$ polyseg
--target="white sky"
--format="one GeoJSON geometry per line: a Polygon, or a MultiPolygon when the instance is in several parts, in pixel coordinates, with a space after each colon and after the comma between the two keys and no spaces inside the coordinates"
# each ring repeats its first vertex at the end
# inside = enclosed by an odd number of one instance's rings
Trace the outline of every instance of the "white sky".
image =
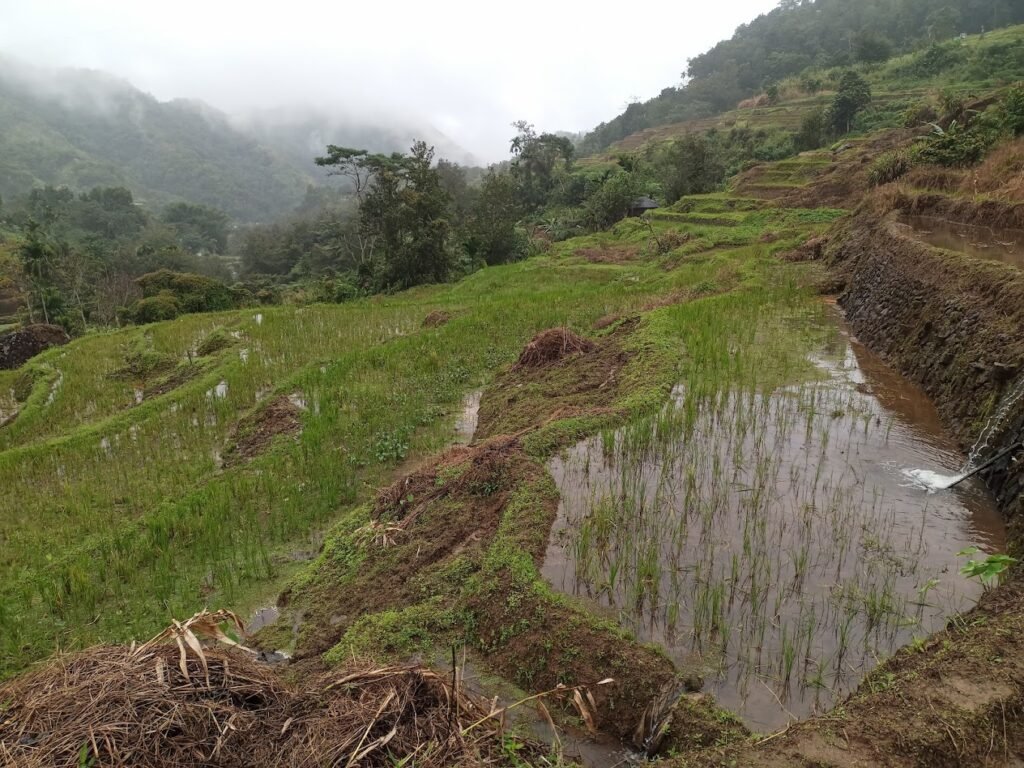
{"type": "Polygon", "coordinates": [[[631,99],[655,96],[664,87],[677,84],[688,59],[730,35],[737,26],[773,8],[778,0],[722,0],[700,3],[684,0],[519,0],[515,2],[439,0],[415,3],[396,0],[250,0],[0,0],[0,51],[38,65],[89,67],[117,74],[159,98],[195,97],[229,112],[294,105],[311,105],[337,114],[400,115],[408,122],[429,123],[484,161],[505,158],[513,119],[527,119],[543,130],[587,130],[619,113],[631,99]]]}

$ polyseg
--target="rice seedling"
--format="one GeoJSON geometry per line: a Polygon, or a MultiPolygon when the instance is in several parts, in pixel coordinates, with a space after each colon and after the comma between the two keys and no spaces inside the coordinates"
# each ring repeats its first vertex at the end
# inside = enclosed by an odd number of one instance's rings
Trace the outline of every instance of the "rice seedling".
{"type": "MultiPolygon", "coordinates": [[[[904,486],[899,468],[937,443],[926,427],[888,409],[871,389],[893,378],[871,379],[879,363],[841,334],[833,317],[797,295],[783,297],[766,289],[737,302],[730,294],[696,305],[664,308],[662,322],[682,326],[688,357],[681,382],[665,410],[598,439],[585,441],[552,460],[549,466],[564,495],[557,529],[570,542],[594,515],[616,519],[586,566],[558,557],[560,572],[547,571],[550,580],[568,590],[592,595],[590,578],[609,586],[600,596],[640,638],[660,642],[681,661],[694,649],[706,654],[715,647],[721,661],[708,678],[717,699],[761,726],[782,726],[792,714],[803,716],[852,689],[868,670],[915,635],[942,627],[950,613],[978,598],[980,585],[947,575],[963,542],[995,550],[1001,546],[998,518],[992,507],[967,506],[958,497],[932,498],[904,486]],[[614,584],[588,565],[616,561],[614,584]]],[[[950,449],[930,459],[956,466],[960,458],[950,449]]]]}

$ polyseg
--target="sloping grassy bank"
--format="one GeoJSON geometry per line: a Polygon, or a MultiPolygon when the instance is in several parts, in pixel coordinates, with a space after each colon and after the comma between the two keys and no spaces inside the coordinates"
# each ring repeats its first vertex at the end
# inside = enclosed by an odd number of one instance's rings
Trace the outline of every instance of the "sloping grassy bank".
{"type": "MultiPolygon", "coordinates": [[[[294,553],[317,548],[319,531],[371,496],[404,461],[431,453],[450,441],[451,413],[463,395],[513,358],[534,332],[563,325],[585,332],[602,316],[631,313],[652,302],[731,289],[766,290],[780,279],[771,252],[794,244],[829,217],[792,213],[802,223],[773,244],[724,247],[690,256],[686,241],[737,242],[735,229],[700,225],[657,223],[656,231],[677,233],[684,247],[662,251],[637,222],[624,222],[612,232],[559,244],[543,257],[480,272],[462,282],[337,306],[289,307],[186,317],[168,323],[91,336],[37,358],[27,369],[0,374],[0,390],[16,393],[22,410],[0,434],[0,487],[4,488],[0,511],[0,674],[9,674],[57,648],[142,637],[205,604],[245,606],[297,568],[294,553]],[[292,395],[300,409],[301,433],[281,434],[244,461],[222,460],[239,441],[239,422],[253,423],[266,402],[292,395]],[[627,245],[645,257],[623,263],[593,263],[579,252],[605,240],[627,245]],[[452,317],[440,327],[423,328],[424,316],[439,309],[452,317]]],[[[682,358],[682,346],[659,350],[664,392],[682,358]]],[[[762,224],[745,229],[751,243],[762,224]]]]}

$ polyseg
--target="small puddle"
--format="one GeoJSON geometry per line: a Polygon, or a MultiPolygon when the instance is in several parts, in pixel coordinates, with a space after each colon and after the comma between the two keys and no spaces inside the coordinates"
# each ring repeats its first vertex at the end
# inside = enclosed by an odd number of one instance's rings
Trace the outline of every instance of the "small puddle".
{"type": "Polygon", "coordinates": [[[461,410],[456,419],[455,423],[456,443],[461,444],[468,444],[472,442],[478,423],[479,410],[483,389],[478,389],[464,396],[461,410]]]}
{"type": "MultiPolygon", "coordinates": [[[[577,762],[586,768],[621,768],[638,765],[645,761],[642,755],[630,749],[612,737],[601,735],[595,736],[559,725],[558,734],[554,734],[547,721],[532,703],[514,706],[519,700],[516,693],[500,680],[486,675],[470,660],[461,657],[458,662],[458,678],[463,689],[478,697],[490,700],[497,698],[497,707],[513,707],[505,713],[506,724],[517,728],[533,739],[551,745],[559,742],[565,757],[577,762]]],[[[452,670],[450,658],[438,656],[432,665],[438,673],[450,680],[452,670]]]]}
{"type": "Polygon", "coordinates": [[[256,610],[253,614],[245,628],[247,634],[254,634],[277,620],[280,615],[280,610],[275,606],[267,606],[256,610]]]}
{"type": "Polygon", "coordinates": [[[959,223],[936,217],[907,215],[901,217],[899,222],[911,230],[914,238],[936,247],[965,254],[976,258],[1001,262],[1024,270],[1024,230],[984,227],[959,223]]]}
{"type": "MultiPolygon", "coordinates": [[[[249,637],[279,620],[281,613],[277,606],[272,605],[257,609],[246,624],[245,629],[245,635],[249,637]]],[[[290,652],[282,649],[273,650],[258,650],[259,659],[270,664],[284,663],[290,660],[291,656],[290,652]]],[[[293,644],[301,627],[302,615],[294,615],[292,623],[292,630],[293,644]]]]}
{"type": "Polygon", "coordinates": [[[552,585],[614,615],[641,640],[659,643],[683,670],[703,675],[706,690],[758,731],[775,731],[791,720],[827,710],[855,687],[877,662],[908,643],[943,628],[949,615],[970,608],[981,594],[981,585],[961,575],[958,551],[974,545],[989,553],[1003,550],[1006,532],[992,499],[972,480],[954,490],[931,493],[904,472],[923,467],[939,474],[957,475],[964,461],[928,398],[841,329],[810,357],[822,374],[821,379],[764,393],[732,392],[698,400],[680,391],[656,417],[587,440],[549,461],[562,498],[542,572],[552,585]]]}

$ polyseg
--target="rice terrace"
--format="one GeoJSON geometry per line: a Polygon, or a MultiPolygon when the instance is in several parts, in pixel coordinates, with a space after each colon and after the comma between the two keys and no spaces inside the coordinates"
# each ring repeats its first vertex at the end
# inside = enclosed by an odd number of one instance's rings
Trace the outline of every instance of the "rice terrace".
{"type": "Polygon", "coordinates": [[[550,133],[516,121],[509,155],[474,163],[444,136],[410,142],[402,125],[263,116],[252,124],[188,99],[161,100],[96,70],[48,69],[0,56],[0,766],[657,766],[674,767],[1024,766],[1024,98],[1024,11],[1014,1],[781,2],[687,64],[683,82],[583,134],[550,133]]]}

